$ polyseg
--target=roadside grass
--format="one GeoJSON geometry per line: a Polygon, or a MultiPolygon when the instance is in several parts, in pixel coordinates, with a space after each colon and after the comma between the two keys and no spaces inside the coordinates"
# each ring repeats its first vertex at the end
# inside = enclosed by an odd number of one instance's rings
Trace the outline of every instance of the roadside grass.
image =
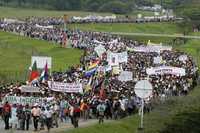
{"type": "Polygon", "coordinates": [[[13,81],[20,80],[18,81],[23,81],[27,80],[27,76],[29,72],[29,67],[31,64],[31,57],[32,55],[37,56],[48,56],[52,57],[52,71],[56,70],[59,71],[63,71],[67,69],[69,67],[73,65],[79,64],[80,57],[82,53],[82,51],[77,49],[73,49],[67,48],[66,49],[62,48],[57,44],[50,43],[46,41],[44,41],[23,37],[0,31],[0,62],[1,60],[0,67],[0,80],[13,81]]]}
{"type": "Polygon", "coordinates": [[[165,22],[161,23],[157,22],[152,23],[154,22],[150,23],[114,23],[102,23],[96,24],[90,23],[92,24],[70,24],[69,23],[68,28],[74,29],[78,29],[86,31],[91,31],[108,32],[116,32],[133,33],[146,33],[163,34],[180,34],[182,33],[182,29],[179,27],[178,27],[176,23],[172,22],[165,22]]]}
{"type": "Polygon", "coordinates": [[[92,14],[105,15],[113,15],[110,13],[96,13],[80,11],[61,11],[49,10],[35,9],[19,8],[2,7],[0,5],[0,17],[9,17],[14,18],[12,17],[22,18],[31,16],[38,17],[61,17],[65,14],[69,16],[67,17],[78,16],[84,16],[92,14]]]}
{"type": "MultiPolygon", "coordinates": [[[[126,118],[122,120],[112,122],[101,124],[103,125],[96,124],[88,127],[80,128],[72,130],[67,131],[67,132],[68,133],[131,133],[129,132],[136,133],[137,131],[137,130],[139,122],[139,117],[135,115],[136,116],[134,116],[127,118],[126,118]]],[[[62,133],[66,133],[66,132],[60,132],[62,133]]]]}

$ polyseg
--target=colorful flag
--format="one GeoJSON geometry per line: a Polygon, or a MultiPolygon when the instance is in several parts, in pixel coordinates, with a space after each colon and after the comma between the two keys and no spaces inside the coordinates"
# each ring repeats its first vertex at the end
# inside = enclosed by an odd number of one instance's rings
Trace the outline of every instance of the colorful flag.
{"type": "Polygon", "coordinates": [[[97,60],[92,63],[90,63],[90,67],[89,65],[88,70],[90,70],[97,67],[99,63],[99,60],[97,60]]]}
{"type": "Polygon", "coordinates": [[[40,77],[42,81],[43,82],[47,81],[49,76],[48,71],[48,65],[46,61],[46,64],[44,68],[43,72],[42,72],[40,77]]]}
{"type": "Polygon", "coordinates": [[[32,67],[31,73],[29,78],[29,82],[31,82],[39,77],[39,73],[37,69],[37,65],[36,61],[35,61],[32,67]]]}
{"type": "Polygon", "coordinates": [[[94,68],[90,70],[85,72],[85,77],[89,77],[93,75],[94,75],[97,70],[97,68],[94,68]]]}

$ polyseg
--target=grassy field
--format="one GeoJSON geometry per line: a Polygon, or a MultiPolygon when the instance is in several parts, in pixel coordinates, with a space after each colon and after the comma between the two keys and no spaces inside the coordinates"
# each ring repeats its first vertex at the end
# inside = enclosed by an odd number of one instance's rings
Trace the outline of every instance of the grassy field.
{"type": "MultiPolygon", "coordinates": [[[[62,15],[67,14],[69,16],[84,16],[93,14],[104,15],[102,16],[108,15],[112,15],[112,13],[96,13],[92,12],[76,11],[61,11],[47,10],[37,9],[39,10],[34,9],[30,9],[14,8],[4,7],[0,7],[0,17],[19,17],[36,16],[42,17],[49,16],[64,16],[62,15]]],[[[132,12],[127,15],[134,17],[137,17],[138,14],[142,14],[142,16],[153,16],[154,14],[154,12],[148,11],[144,11],[136,10],[132,12]]],[[[118,16],[122,16],[124,15],[120,15],[118,16]]]]}
{"type": "Polygon", "coordinates": [[[19,17],[21,18],[29,16],[40,17],[46,17],[51,16],[55,17],[64,16],[62,15],[67,14],[69,17],[74,16],[84,16],[92,14],[109,15],[113,15],[110,13],[95,13],[80,11],[59,11],[49,10],[45,10],[37,9],[39,10],[33,9],[28,9],[16,8],[0,7],[0,17],[19,17]]]}
{"type": "MultiPolygon", "coordinates": [[[[80,128],[73,130],[67,131],[67,132],[68,133],[128,133],[133,132],[131,133],[136,133],[138,127],[139,121],[139,117],[137,116],[131,116],[133,117],[126,118],[122,120],[113,122],[111,123],[106,123],[101,125],[97,124],[89,127],[84,128],[80,128]]],[[[61,133],[67,133],[65,132],[63,132],[61,133]]]]}
{"type": "Polygon", "coordinates": [[[182,33],[182,29],[179,27],[178,27],[176,23],[170,22],[172,23],[165,22],[167,23],[143,23],[139,24],[133,23],[127,23],[109,24],[74,24],[68,25],[68,27],[74,29],[78,29],[88,31],[92,31],[109,32],[113,32],[138,33],[148,33],[165,34],[178,34],[182,33]]]}
{"type": "Polygon", "coordinates": [[[36,40],[23,37],[22,37],[8,33],[2,32],[0,32],[0,62],[1,60],[0,67],[0,75],[1,79],[0,80],[25,80],[28,72],[28,69],[31,63],[31,57],[32,55],[45,56],[51,56],[53,61],[53,69],[51,70],[64,70],[68,68],[68,67],[79,63],[79,59],[82,53],[82,51],[75,49],[65,49],[61,48],[56,44],[52,44],[45,41],[36,40]]]}

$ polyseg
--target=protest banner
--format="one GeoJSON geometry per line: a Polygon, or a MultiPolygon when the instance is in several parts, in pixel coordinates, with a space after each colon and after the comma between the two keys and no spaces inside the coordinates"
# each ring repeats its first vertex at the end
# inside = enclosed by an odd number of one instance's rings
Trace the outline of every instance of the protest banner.
{"type": "Polygon", "coordinates": [[[96,53],[97,53],[100,58],[101,56],[105,51],[106,53],[106,49],[103,47],[105,46],[99,45],[96,47],[94,48],[96,49],[94,49],[96,53]]]}
{"type": "Polygon", "coordinates": [[[132,81],[133,79],[133,73],[128,71],[122,71],[118,78],[118,80],[122,81],[126,81],[124,82],[128,81],[132,81]]]}
{"type": "Polygon", "coordinates": [[[145,53],[155,52],[159,53],[166,50],[169,51],[173,50],[172,49],[172,47],[170,46],[159,46],[154,45],[150,46],[141,46],[135,47],[133,48],[135,52],[147,52],[145,53]]]}
{"type": "Polygon", "coordinates": [[[7,96],[3,98],[3,102],[6,102],[7,101],[11,104],[20,104],[24,105],[28,104],[28,105],[32,106],[36,103],[41,104],[43,100],[42,98],[38,97],[26,97],[20,96],[22,97],[14,96],[7,96]]]}
{"type": "Polygon", "coordinates": [[[83,91],[82,84],[80,83],[68,83],[54,82],[49,81],[48,84],[49,88],[54,91],[59,92],[74,93],[83,93],[83,91]]]}
{"type": "Polygon", "coordinates": [[[32,56],[32,62],[31,60],[32,65],[30,66],[34,66],[33,65],[36,60],[37,66],[37,68],[42,69],[45,67],[46,63],[47,63],[49,69],[53,68],[52,67],[52,58],[50,57],[36,56],[32,56]]]}
{"type": "Polygon", "coordinates": [[[180,76],[185,76],[186,74],[186,72],[184,68],[173,67],[169,66],[160,66],[162,67],[157,67],[147,68],[146,71],[148,75],[153,75],[162,74],[160,75],[165,74],[170,74],[180,76]]]}
{"type": "Polygon", "coordinates": [[[122,53],[117,53],[119,62],[121,63],[125,63],[123,62],[127,63],[128,61],[128,53],[126,52],[120,52],[122,53]]]}
{"type": "Polygon", "coordinates": [[[46,26],[42,26],[42,25],[37,24],[35,25],[37,28],[46,29],[53,29],[53,25],[46,26]]]}
{"type": "Polygon", "coordinates": [[[159,57],[154,57],[153,60],[154,60],[153,63],[156,64],[162,64],[162,56],[157,56],[159,57]]]}
{"type": "Polygon", "coordinates": [[[127,63],[128,61],[128,55],[127,51],[125,52],[117,53],[113,53],[111,52],[107,53],[107,60],[109,64],[109,65],[114,66],[118,66],[120,62],[121,63],[125,63],[123,62],[127,63]]]}
{"type": "Polygon", "coordinates": [[[118,66],[119,64],[118,55],[115,53],[109,53],[107,56],[107,60],[110,66],[118,66]]]}
{"type": "Polygon", "coordinates": [[[27,85],[21,86],[21,90],[20,88],[21,92],[36,93],[40,93],[40,88],[31,86],[27,86],[25,86],[27,85]]]}

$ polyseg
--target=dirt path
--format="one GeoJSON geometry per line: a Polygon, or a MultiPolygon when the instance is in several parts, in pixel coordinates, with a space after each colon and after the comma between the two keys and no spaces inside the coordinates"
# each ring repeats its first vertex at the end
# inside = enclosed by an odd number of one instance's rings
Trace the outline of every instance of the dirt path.
{"type": "MultiPolygon", "coordinates": [[[[24,131],[12,129],[8,130],[9,131],[4,130],[4,124],[1,120],[0,125],[0,133],[47,133],[47,130],[45,126],[45,130],[43,130],[35,132],[33,129],[33,124],[30,125],[30,130],[28,131],[24,131]]],[[[72,123],[60,123],[59,126],[59,128],[52,128],[50,132],[51,133],[59,133],[70,130],[74,129],[74,127],[70,124],[72,123]]],[[[90,126],[94,125],[98,123],[98,120],[90,120],[86,121],[80,120],[79,123],[79,128],[87,127],[90,126]]],[[[107,120],[105,121],[106,123],[111,122],[111,120],[107,120]]]]}

